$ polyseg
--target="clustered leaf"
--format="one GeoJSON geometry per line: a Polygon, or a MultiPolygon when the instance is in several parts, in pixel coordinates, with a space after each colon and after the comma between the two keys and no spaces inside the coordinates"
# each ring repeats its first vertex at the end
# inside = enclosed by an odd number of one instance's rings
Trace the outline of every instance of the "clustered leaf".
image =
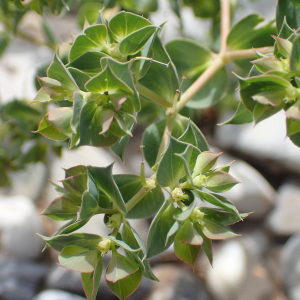
{"type": "MultiPolygon", "coordinates": [[[[60,107],[54,109],[47,114],[41,122],[37,131],[46,137],[58,141],[69,140],[69,148],[73,149],[79,146],[86,145],[101,147],[109,147],[116,144],[115,152],[122,158],[124,148],[128,141],[136,119],[136,115],[140,108],[140,97],[136,87],[137,82],[145,71],[145,60],[150,61],[153,45],[151,41],[157,33],[158,27],[152,25],[150,21],[132,13],[122,11],[108,21],[101,18],[98,23],[86,27],[83,32],[73,39],[69,55],[69,62],[65,65],[59,56],[59,50],[55,54],[53,60],[47,71],[47,77],[38,78],[41,88],[34,101],[49,102],[57,102],[60,107]]],[[[160,66],[167,70],[166,65],[160,66]]],[[[151,66],[159,64],[153,62],[151,66]]]]}
{"type": "Polygon", "coordinates": [[[286,119],[287,135],[295,145],[300,146],[299,142],[300,132],[300,113],[299,106],[300,108],[299,70],[300,62],[299,58],[300,48],[300,37],[298,33],[292,30],[284,19],[278,36],[273,36],[275,40],[274,54],[267,55],[257,54],[257,59],[252,62],[254,65],[248,78],[239,77],[240,89],[240,94],[242,102],[233,118],[224,124],[228,124],[250,122],[251,118],[250,112],[252,113],[253,119],[256,124],[283,109],[286,114],[286,119]],[[246,119],[242,120],[246,115],[246,119]]]}

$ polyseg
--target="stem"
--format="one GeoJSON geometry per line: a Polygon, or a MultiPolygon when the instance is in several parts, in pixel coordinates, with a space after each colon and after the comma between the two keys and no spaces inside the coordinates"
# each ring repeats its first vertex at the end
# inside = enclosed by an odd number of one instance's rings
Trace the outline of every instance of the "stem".
{"type": "Polygon", "coordinates": [[[150,190],[150,189],[146,187],[142,187],[126,204],[127,211],[129,211],[144,197],[150,190]]]}
{"type": "Polygon", "coordinates": [[[144,96],[147,98],[148,98],[161,105],[166,108],[170,106],[170,103],[163,98],[144,86],[138,82],[137,81],[136,86],[137,90],[144,96]]]}
{"type": "Polygon", "coordinates": [[[271,47],[264,47],[255,49],[249,49],[232,51],[228,51],[222,54],[221,53],[215,56],[215,57],[211,64],[198,78],[182,95],[180,100],[177,104],[177,111],[179,111],[187,104],[189,100],[193,98],[203,87],[217,72],[229,62],[236,60],[245,59],[250,59],[256,57],[256,51],[261,52],[259,53],[266,54],[274,51],[274,47],[270,46],[271,47]]]}
{"type": "Polygon", "coordinates": [[[193,98],[210,79],[225,65],[225,62],[222,55],[216,55],[214,60],[213,60],[211,64],[201,75],[182,95],[180,100],[177,104],[177,111],[179,111],[186,105],[189,100],[193,98]]]}
{"type": "Polygon", "coordinates": [[[97,213],[101,214],[99,213],[110,214],[114,214],[119,213],[119,210],[115,209],[105,209],[99,208],[97,212],[97,213]]]}
{"type": "Polygon", "coordinates": [[[22,31],[18,30],[17,33],[20,37],[26,39],[26,40],[31,42],[39,46],[46,46],[52,50],[55,51],[56,49],[44,43],[38,39],[35,38],[22,31]]]}
{"type": "Polygon", "coordinates": [[[255,58],[256,56],[256,52],[260,52],[262,54],[266,54],[271,53],[274,51],[274,47],[272,46],[268,46],[270,47],[264,47],[253,49],[249,49],[232,51],[228,51],[224,53],[224,58],[226,62],[235,61],[233,60],[248,59],[255,58]]]}
{"type": "Polygon", "coordinates": [[[230,1],[228,0],[222,0],[220,1],[221,5],[221,38],[220,53],[225,53],[227,45],[226,40],[227,42],[227,37],[230,31],[230,1]]]}

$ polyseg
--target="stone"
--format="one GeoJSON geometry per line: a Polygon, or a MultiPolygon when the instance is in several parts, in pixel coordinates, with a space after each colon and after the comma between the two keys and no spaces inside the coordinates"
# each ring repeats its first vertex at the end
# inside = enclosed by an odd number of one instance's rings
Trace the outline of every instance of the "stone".
{"type": "Polygon", "coordinates": [[[37,214],[36,208],[31,200],[25,196],[0,196],[0,227],[1,237],[0,252],[2,256],[24,259],[33,259],[39,257],[44,244],[43,240],[35,233],[43,233],[38,215],[37,214]]]}
{"type": "MultiPolygon", "coordinates": [[[[286,167],[298,172],[300,165],[300,148],[296,147],[286,136],[285,113],[281,111],[276,114],[264,120],[255,126],[253,128],[253,124],[231,125],[217,126],[215,138],[221,146],[229,147],[242,152],[255,156],[266,159],[270,158],[276,160],[285,165],[286,167]]],[[[226,115],[223,120],[229,119],[226,115]]]]}
{"type": "Polygon", "coordinates": [[[206,282],[209,292],[213,295],[215,300],[259,299],[271,299],[274,289],[274,285],[268,273],[267,268],[263,259],[263,255],[266,251],[266,247],[260,248],[258,244],[261,240],[261,236],[257,233],[255,235],[245,236],[238,240],[227,241],[223,243],[217,251],[214,251],[213,268],[208,266],[206,276],[206,282]],[[257,243],[257,249],[255,246],[257,243]]]}
{"type": "Polygon", "coordinates": [[[282,250],[280,259],[281,267],[282,278],[284,283],[290,300],[300,300],[300,259],[299,261],[300,253],[300,233],[296,233],[298,234],[294,235],[287,241],[282,250]]]}
{"type": "Polygon", "coordinates": [[[19,170],[16,172],[12,172],[14,171],[9,172],[9,177],[11,182],[11,186],[7,188],[0,189],[0,195],[8,195],[12,196],[17,195],[22,195],[27,197],[35,201],[39,200],[46,184],[48,184],[48,174],[46,166],[43,163],[39,162],[35,164],[29,164],[25,166],[24,170],[19,170]]]}
{"type": "Polygon", "coordinates": [[[86,300],[86,298],[63,291],[54,289],[48,289],[41,292],[32,299],[33,300],[86,300]]]}
{"type": "Polygon", "coordinates": [[[300,210],[300,190],[299,183],[288,182],[284,184],[280,187],[278,191],[278,195],[276,199],[276,206],[269,216],[267,220],[267,226],[274,234],[282,236],[289,236],[296,233],[300,231],[300,224],[299,220],[300,210]]]}
{"type": "Polygon", "coordinates": [[[213,268],[207,268],[206,282],[208,289],[213,296],[217,299],[223,300],[232,299],[231,297],[235,294],[237,289],[241,284],[246,277],[247,261],[247,255],[243,246],[238,241],[235,240],[226,242],[216,251],[214,251],[213,262],[213,268]]]}
{"type": "Polygon", "coordinates": [[[0,298],[3,300],[31,300],[40,288],[41,283],[45,276],[49,268],[43,264],[29,261],[15,260],[0,260],[0,298]]]}
{"type": "Polygon", "coordinates": [[[145,300],[210,300],[211,298],[208,293],[204,285],[198,277],[192,272],[173,264],[164,264],[153,267],[153,272],[161,282],[153,282],[153,290],[151,293],[145,300]]]}
{"type": "Polygon", "coordinates": [[[218,166],[223,166],[235,160],[230,169],[230,175],[231,175],[241,182],[228,191],[222,194],[225,196],[236,205],[237,209],[241,212],[254,212],[247,217],[250,219],[261,219],[265,217],[268,212],[274,207],[274,203],[276,192],[264,177],[254,168],[242,160],[236,160],[229,156],[222,154],[219,159],[218,166]]]}

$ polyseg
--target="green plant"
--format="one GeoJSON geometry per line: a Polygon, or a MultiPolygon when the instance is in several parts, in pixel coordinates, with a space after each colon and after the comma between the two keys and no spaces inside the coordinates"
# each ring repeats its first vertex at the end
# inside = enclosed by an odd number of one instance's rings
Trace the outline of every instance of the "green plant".
{"type": "MultiPolygon", "coordinates": [[[[213,30],[220,21],[220,44],[216,47],[219,36],[215,36],[211,44],[219,49],[218,54],[194,40],[177,39],[163,46],[159,34],[164,25],[155,26],[147,19],[131,12],[121,11],[108,20],[100,12],[93,26],[86,21],[83,32],[77,36],[73,36],[67,62],[63,63],[58,49],[47,71],[47,76],[38,78],[41,87],[34,101],[47,103],[54,102],[58,106],[45,114],[36,131],[48,139],[60,142],[67,141],[71,150],[84,145],[109,148],[124,161],[124,153],[140,114],[151,120],[153,110],[157,111],[158,120],[146,128],[141,142],[143,155],[153,173],[149,178],[145,178],[144,161],[139,174],[113,175],[113,165],[102,167],[78,166],[65,170],[65,178],[60,186],[53,184],[60,195],[42,213],[55,220],[70,221],[50,237],[42,237],[47,245],[60,252],[59,261],[62,266],[81,273],[83,285],[88,299],[95,299],[103,269],[103,257],[109,250],[113,254],[106,270],[106,282],[114,293],[121,299],[127,298],[137,287],[142,277],[157,280],[150,267],[148,259],[163,252],[172,244],[178,257],[193,267],[201,248],[212,264],[212,240],[226,239],[237,236],[227,226],[242,220],[249,214],[239,213],[233,203],[220,194],[230,189],[239,182],[229,174],[230,166],[216,167],[219,154],[210,152],[205,138],[195,123],[181,114],[183,108],[200,109],[213,105],[223,97],[227,87],[226,64],[234,62],[245,69],[249,68],[249,61],[257,56],[248,78],[239,77],[241,101],[235,115],[227,124],[239,124],[253,121],[258,122],[281,109],[287,110],[288,135],[295,144],[300,146],[299,80],[299,32],[290,28],[298,28],[299,1],[278,1],[276,28],[271,23],[257,27],[263,20],[259,15],[249,15],[230,28],[230,0],[222,0],[211,6],[211,1],[200,2],[206,7],[198,7],[197,1],[183,1],[187,5],[194,7],[196,16],[212,18],[213,30]],[[113,230],[106,236],[73,232],[86,224],[95,214],[103,214],[105,225],[113,230]],[[130,223],[131,218],[146,218],[154,215],[145,246],[130,223]],[[197,206],[198,199],[211,204],[213,208],[197,206]],[[119,254],[118,247],[124,248],[126,256],[119,254]],[[153,107],[149,114],[144,107],[153,107]],[[167,200],[161,190],[168,194],[167,200]],[[210,11],[203,15],[204,8],[210,11]]],[[[170,1],[175,12],[180,16],[180,7],[177,1],[170,1]]],[[[135,1],[121,1],[121,5],[129,8],[134,7],[135,1]]]]}

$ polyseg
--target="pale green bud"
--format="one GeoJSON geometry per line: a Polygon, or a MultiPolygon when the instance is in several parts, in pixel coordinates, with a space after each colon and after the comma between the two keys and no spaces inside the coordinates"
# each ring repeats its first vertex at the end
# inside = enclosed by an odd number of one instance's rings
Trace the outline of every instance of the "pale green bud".
{"type": "Polygon", "coordinates": [[[107,253],[110,249],[111,245],[111,240],[107,239],[103,239],[97,246],[97,248],[100,252],[102,256],[107,253]]]}
{"type": "Polygon", "coordinates": [[[191,213],[190,218],[194,223],[201,223],[203,219],[203,217],[206,215],[198,208],[194,208],[193,212],[191,213]]]}

